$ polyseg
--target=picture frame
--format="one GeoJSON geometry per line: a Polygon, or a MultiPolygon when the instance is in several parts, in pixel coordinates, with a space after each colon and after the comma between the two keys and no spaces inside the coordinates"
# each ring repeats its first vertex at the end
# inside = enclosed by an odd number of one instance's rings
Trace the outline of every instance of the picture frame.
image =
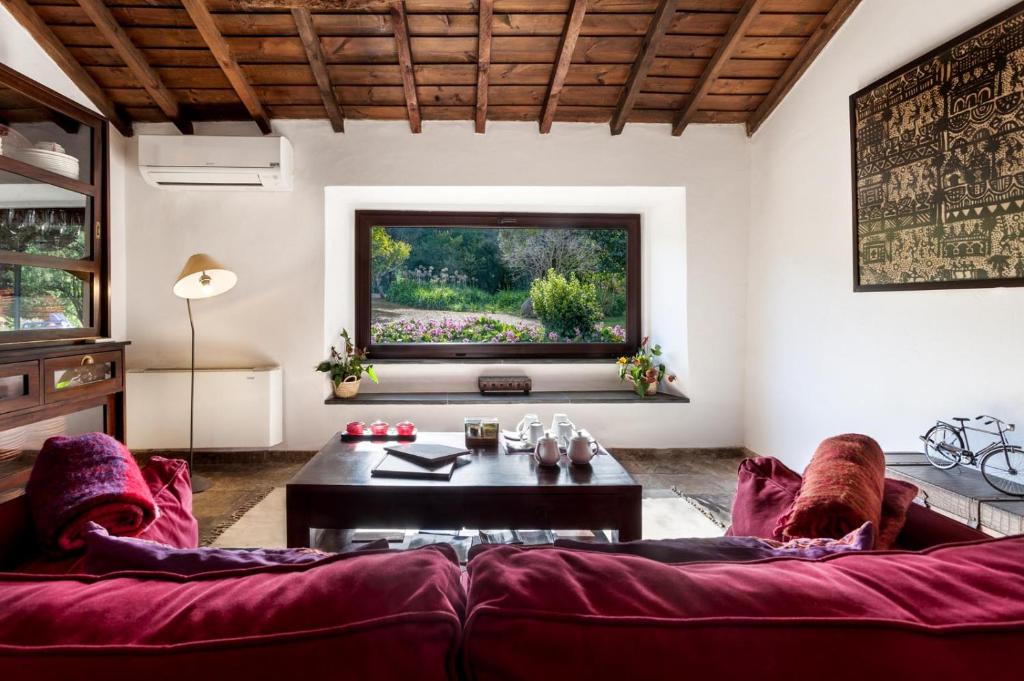
{"type": "Polygon", "coordinates": [[[853,288],[855,292],[954,289],[1024,286],[1024,5],[1023,1],[856,92],[850,98],[851,155],[853,212],[853,288]]]}

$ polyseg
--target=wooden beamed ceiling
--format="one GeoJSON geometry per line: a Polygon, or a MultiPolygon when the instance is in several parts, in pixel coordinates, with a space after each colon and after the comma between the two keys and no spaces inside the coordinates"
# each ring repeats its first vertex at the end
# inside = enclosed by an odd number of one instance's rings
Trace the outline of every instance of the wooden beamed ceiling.
{"type": "Polygon", "coordinates": [[[853,0],[0,0],[70,76],[123,131],[131,121],[172,121],[185,132],[197,120],[253,120],[267,133],[272,118],[329,119],[335,131],[344,131],[344,119],[408,120],[413,133],[421,130],[421,120],[468,120],[482,134],[488,120],[534,121],[546,133],[554,122],[608,123],[614,135],[633,123],[664,123],[678,135],[692,123],[744,123],[752,135],[861,2],[853,0]]]}

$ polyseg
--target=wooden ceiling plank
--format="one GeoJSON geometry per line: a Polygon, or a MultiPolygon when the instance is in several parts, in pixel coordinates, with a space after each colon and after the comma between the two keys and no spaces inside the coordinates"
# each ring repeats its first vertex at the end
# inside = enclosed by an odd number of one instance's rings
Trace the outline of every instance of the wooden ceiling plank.
{"type": "Polygon", "coordinates": [[[131,136],[133,132],[130,119],[125,116],[69,50],[25,0],[0,0],[4,6],[11,14],[29,33],[36,42],[111,123],[123,136],[131,136]]]}
{"type": "Polygon", "coordinates": [[[611,134],[618,135],[622,133],[642,86],[653,63],[662,40],[675,19],[678,0],[662,0],[646,34],[640,56],[633,65],[630,75],[610,124],[611,134]]]}
{"type": "Polygon", "coordinates": [[[692,121],[695,113],[700,110],[701,101],[708,93],[714,83],[722,72],[726,64],[765,5],[768,0],[746,0],[733,21],[728,33],[722,38],[721,43],[702,74],[692,94],[677,115],[673,125],[672,135],[679,136],[692,121]]]}
{"type": "Polygon", "coordinates": [[[344,115],[334,91],[319,37],[314,27],[310,10],[296,8],[291,10],[300,38],[306,51],[309,64],[317,84],[323,104],[334,131],[339,133],[344,132],[344,115]]]}
{"type": "Polygon", "coordinates": [[[839,0],[806,42],[801,50],[784,73],[776,82],[773,88],[761,105],[747,120],[747,135],[752,136],[774,111],[818,56],[860,4],[861,0],[839,0]]]}
{"type": "Polygon", "coordinates": [[[131,40],[102,0],[77,0],[78,4],[118,54],[128,68],[160,109],[175,125],[184,134],[192,134],[193,126],[183,112],[177,100],[148,62],[140,50],[131,40]]]}
{"type": "Polygon", "coordinates": [[[263,134],[269,134],[271,130],[270,119],[252,86],[242,71],[229,46],[217,27],[209,10],[203,0],[181,0],[182,4],[188,12],[193,22],[236,93],[263,134]]]}
{"type": "Polygon", "coordinates": [[[410,127],[413,133],[420,133],[422,129],[422,123],[416,91],[414,69],[404,4],[404,0],[395,0],[391,6],[391,13],[394,32],[394,37],[397,49],[410,127]]]}
{"type": "Polygon", "coordinates": [[[493,0],[480,0],[479,15],[477,79],[476,94],[475,129],[476,134],[484,134],[486,129],[489,89],[489,76],[493,22],[493,0]]]}
{"type": "Polygon", "coordinates": [[[552,76],[540,121],[540,134],[549,134],[558,105],[558,100],[568,72],[587,10],[587,0],[573,0],[570,13],[567,19],[559,48],[557,61],[552,76]]]}

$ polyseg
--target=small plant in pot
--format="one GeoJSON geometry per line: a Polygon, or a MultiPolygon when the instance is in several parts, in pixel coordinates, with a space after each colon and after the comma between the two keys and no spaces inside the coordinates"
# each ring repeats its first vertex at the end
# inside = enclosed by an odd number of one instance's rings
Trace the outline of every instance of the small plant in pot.
{"type": "Polygon", "coordinates": [[[676,377],[671,374],[666,375],[666,365],[656,360],[662,353],[660,345],[649,346],[649,337],[645,337],[637,351],[632,357],[620,357],[617,361],[620,379],[632,383],[634,392],[641,397],[656,394],[660,382],[665,379],[672,383],[676,377]]]}
{"type": "Polygon", "coordinates": [[[342,399],[351,398],[358,394],[361,379],[363,374],[367,375],[374,383],[379,383],[373,365],[366,363],[367,357],[365,349],[355,348],[346,329],[342,331],[340,335],[343,341],[343,348],[340,353],[333,345],[329,358],[317,365],[316,371],[329,374],[333,385],[335,396],[342,399]]]}

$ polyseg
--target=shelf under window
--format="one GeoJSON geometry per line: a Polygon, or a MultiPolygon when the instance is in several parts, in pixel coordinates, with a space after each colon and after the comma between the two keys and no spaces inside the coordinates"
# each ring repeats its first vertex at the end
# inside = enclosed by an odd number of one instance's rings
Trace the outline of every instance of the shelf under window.
{"type": "Polygon", "coordinates": [[[382,405],[476,405],[499,404],[609,404],[690,403],[690,399],[682,395],[663,393],[642,397],[625,390],[596,390],[592,391],[535,391],[528,394],[482,394],[478,392],[381,393],[367,392],[348,399],[329,398],[325,400],[325,404],[334,405],[355,405],[359,404],[382,405]]]}

